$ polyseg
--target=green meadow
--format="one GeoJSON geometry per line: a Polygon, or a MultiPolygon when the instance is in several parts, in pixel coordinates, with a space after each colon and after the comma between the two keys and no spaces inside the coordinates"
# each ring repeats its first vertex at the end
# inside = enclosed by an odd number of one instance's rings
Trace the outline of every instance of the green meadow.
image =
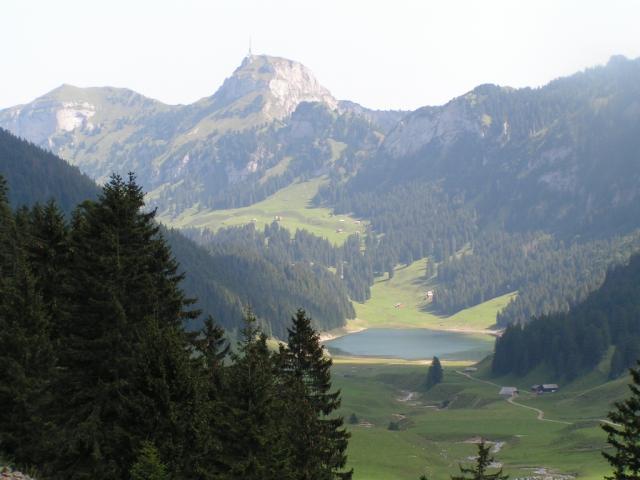
{"type": "Polygon", "coordinates": [[[475,330],[482,331],[495,325],[496,314],[518,293],[514,292],[495,298],[450,316],[442,316],[433,312],[425,294],[430,289],[437,295],[437,284],[429,281],[425,277],[425,272],[427,259],[421,259],[409,265],[396,267],[393,278],[388,279],[387,275],[377,278],[371,290],[371,298],[363,303],[354,302],[357,318],[349,323],[350,329],[378,327],[421,328],[460,330],[475,330]]]}
{"type": "MultiPolygon", "coordinates": [[[[626,396],[628,378],[607,381],[609,358],[605,358],[595,371],[567,385],[540,368],[524,378],[509,377],[494,379],[489,376],[489,360],[481,361],[478,371],[466,377],[463,370],[470,362],[445,362],[445,381],[428,392],[422,390],[428,362],[364,357],[335,356],[333,371],[334,385],[341,389],[343,401],[340,413],[347,419],[355,412],[360,424],[347,426],[352,435],[349,447],[349,465],[355,469],[355,480],[417,479],[424,473],[430,479],[447,479],[458,471],[459,464],[470,463],[476,451],[475,441],[481,437],[495,443],[495,457],[512,479],[525,477],[560,478],[601,479],[610,471],[600,452],[606,447],[605,436],[599,425],[614,402],[626,396]],[[534,383],[560,383],[561,389],[557,393],[538,396],[528,392],[534,383]],[[517,386],[521,392],[512,405],[498,394],[500,386],[517,386]],[[390,422],[396,422],[401,430],[388,430],[390,422]],[[543,419],[538,419],[539,411],[543,411],[543,419]]],[[[419,328],[481,331],[493,328],[497,314],[518,292],[498,297],[448,317],[437,315],[429,307],[425,292],[432,289],[437,296],[437,285],[425,278],[426,258],[407,266],[397,267],[392,278],[378,278],[373,286],[371,299],[363,303],[355,303],[357,319],[349,323],[345,331],[374,327],[419,328]]]]}
{"type": "Polygon", "coordinates": [[[215,231],[221,228],[255,223],[258,228],[262,228],[266,224],[270,224],[278,217],[280,225],[288,229],[292,234],[298,229],[304,229],[316,235],[327,239],[336,245],[342,244],[349,235],[359,232],[364,234],[366,223],[345,215],[334,215],[330,209],[314,207],[311,202],[321,185],[326,182],[326,178],[317,178],[310,181],[295,183],[279,191],[262,201],[246,207],[232,209],[212,210],[206,209],[200,210],[196,207],[186,210],[176,218],[160,215],[159,219],[164,223],[174,228],[204,228],[215,231]]]}
{"type": "Polygon", "coordinates": [[[423,391],[422,386],[428,366],[424,365],[373,363],[349,363],[348,358],[340,358],[333,368],[334,385],[342,390],[342,407],[340,412],[347,420],[353,412],[358,416],[359,425],[346,425],[352,435],[348,452],[350,466],[355,468],[355,480],[417,480],[420,475],[426,473],[429,479],[448,479],[451,474],[457,473],[459,463],[469,463],[476,450],[474,442],[480,437],[494,443],[496,460],[512,478],[553,475],[570,475],[582,479],[600,479],[611,471],[600,453],[606,445],[604,432],[599,427],[600,421],[611,407],[611,402],[625,395],[627,378],[605,383],[605,379],[599,371],[569,385],[562,385],[558,393],[536,396],[527,392],[530,378],[515,382],[511,379],[491,379],[484,373],[487,367],[483,366],[469,378],[461,374],[462,366],[445,366],[444,382],[428,392],[423,391]],[[520,404],[543,410],[547,420],[539,420],[537,412],[508,402],[498,395],[499,385],[514,385],[521,388],[521,395],[515,400],[520,404]],[[391,421],[399,423],[400,430],[394,431],[387,429],[391,421]]]}

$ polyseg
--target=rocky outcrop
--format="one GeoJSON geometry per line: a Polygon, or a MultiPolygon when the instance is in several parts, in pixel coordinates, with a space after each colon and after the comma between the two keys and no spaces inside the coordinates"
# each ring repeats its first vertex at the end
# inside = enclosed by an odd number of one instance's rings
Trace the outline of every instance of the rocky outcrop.
{"type": "Polygon", "coordinates": [[[338,103],[328,90],[319,83],[310,70],[300,63],[283,58],[264,55],[250,55],[245,58],[240,66],[224,83],[211,99],[214,105],[219,108],[224,108],[226,112],[240,116],[247,110],[242,107],[250,105],[257,100],[257,110],[269,121],[282,119],[290,115],[301,102],[321,102],[334,111],[337,107],[338,103]]]}

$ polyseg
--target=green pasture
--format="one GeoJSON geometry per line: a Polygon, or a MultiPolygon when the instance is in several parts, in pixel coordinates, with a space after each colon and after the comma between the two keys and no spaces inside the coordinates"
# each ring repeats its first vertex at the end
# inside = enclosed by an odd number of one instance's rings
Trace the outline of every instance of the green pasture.
{"type": "Polygon", "coordinates": [[[437,296],[437,284],[429,283],[425,277],[425,272],[427,259],[421,259],[409,265],[397,267],[391,280],[386,275],[377,279],[371,289],[371,298],[363,303],[354,302],[357,319],[349,323],[352,328],[391,327],[416,327],[438,329],[486,330],[495,324],[496,314],[516,296],[516,292],[497,297],[475,306],[461,311],[451,316],[443,316],[433,313],[425,296],[426,291],[433,290],[437,296]]]}
{"type": "MultiPolygon", "coordinates": [[[[445,381],[428,392],[421,390],[428,366],[414,364],[396,365],[348,363],[346,358],[333,367],[334,385],[342,390],[342,407],[340,413],[347,419],[355,412],[361,424],[346,426],[352,434],[348,452],[350,466],[355,468],[355,480],[416,480],[425,472],[429,479],[448,479],[450,475],[457,472],[459,463],[469,463],[476,450],[473,440],[481,437],[494,442],[505,442],[494,456],[512,478],[540,476],[540,468],[552,475],[572,475],[582,479],[600,479],[610,471],[600,452],[606,446],[604,433],[599,426],[599,419],[604,418],[613,401],[626,395],[624,387],[628,378],[602,384],[598,374],[568,385],[561,385],[561,390],[555,394],[537,396],[523,392],[515,401],[544,410],[546,418],[556,422],[538,420],[536,412],[509,403],[497,394],[502,382],[484,378],[468,378],[458,373],[463,367],[445,366],[445,381]],[[400,431],[388,431],[389,422],[400,420],[400,431]],[[416,392],[416,397],[403,402],[408,392],[416,392]]],[[[473,376],[484,376],[481,368],[473,376]]]]}
{"type": "Polygon", "coordinates": [[[342,244],[349,235],[359,232],[364,233],[365,223],[346,215],[334,215],[330,209],[324,208],[317,208],[311,205],[311,201],[327,178],[317,178],[309,181],[295,183],[279,191],[262,201],[247,207],[218,210],[191,208],[174,218],[167,216],[160,215],[160,221],[172,227],[179,228],[205,228],[215,231],[224,227],[243,225],[254,222],[259,229],[279,218],[280,225],[288,229],[292,234],[298,229],[304,229],[316,235],[327,239],[336,245],[342,244]]]}

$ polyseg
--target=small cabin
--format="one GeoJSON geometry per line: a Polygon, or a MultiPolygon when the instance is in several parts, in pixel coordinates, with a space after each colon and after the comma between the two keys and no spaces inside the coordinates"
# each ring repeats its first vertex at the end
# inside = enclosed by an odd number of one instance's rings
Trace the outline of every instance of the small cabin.
{"type": "Polygon", "coordinates": [[[464,370],[465,373],[472,373],[477,372],[478,369],[475,367],[466,367],[464,370]]]}
{"type": "Polygon", "coordinates": [[[558,391],[559,387],[557,384],[539,384],[531,386],[531,391],[538,394],[549,393],[554,393],[558,391]]]}
{"type": "Polygon", "coordinates": [[[501,388],[498,395],[511,397],[518,394],[519,392],[518,388],[516,387],[506,386],[501,388]]]}

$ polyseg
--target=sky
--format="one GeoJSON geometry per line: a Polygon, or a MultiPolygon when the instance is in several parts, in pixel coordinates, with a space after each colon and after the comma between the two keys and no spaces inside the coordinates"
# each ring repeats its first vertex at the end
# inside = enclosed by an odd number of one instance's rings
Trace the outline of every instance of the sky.
{"type": "Polygon", "coordinates": [[[541,86],[552,79],[607,62],[611,55],[640,56],[640,2],[635,0],[413,0],[174,0],[2,0],[0,15],[0,108],[26,103],[64,83],[80,86],[108,86],[126,87],[167,103],[189,103],[214,93],[245,57],[251,37],[253,53],[286,57],[304,63],[337,99],[347,99],[375,109],[414,109],[424,105],[439,105],[485,82],[514,87],[541,86]]]}

